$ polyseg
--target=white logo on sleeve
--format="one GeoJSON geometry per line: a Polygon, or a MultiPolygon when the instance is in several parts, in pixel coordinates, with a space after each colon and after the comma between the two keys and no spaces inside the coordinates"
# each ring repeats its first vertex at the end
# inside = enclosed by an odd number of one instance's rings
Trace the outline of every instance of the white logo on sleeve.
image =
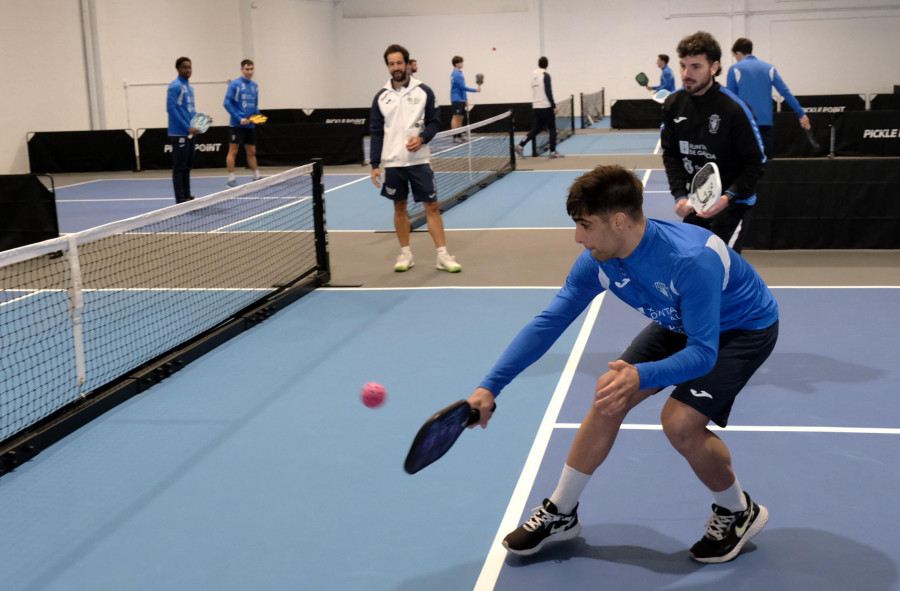
{"type": "Polygon", "coordinates": [[[674,119],[674,123],[679,123],[683,121],[687,120],[687,117],[682,116],[674,119]]]}
{"type": "Polygon", "coordinates": [[[691,394],[695,397],[700,398],[708,398],[712,399],[713,397],[712,395],[707,392],[703,390],[698,391],[693,389],[690,389],[691,394]]]}

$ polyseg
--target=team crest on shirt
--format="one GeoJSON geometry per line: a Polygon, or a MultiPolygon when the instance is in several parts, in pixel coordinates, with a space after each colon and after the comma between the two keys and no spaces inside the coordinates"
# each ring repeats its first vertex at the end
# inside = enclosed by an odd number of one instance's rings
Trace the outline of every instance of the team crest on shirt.
{"type": "Polygon", "coordinates": [[[422,98],[418,97],[408,96],[406,99],[408,104],[416,105],[422,102],[422,98]]]}
{"type": "Polygon", "coordinates": [[[714,114],[709,117],[709,132],[712,134],[716,134],[720,126],[721,120],[720,116],[718,114],[714,114]]]}
{"type": "Polygon", "coordinates": [[[662,282],[658,281],[654,283],[654,287],[664,296],[667,298],[672,299],[672,297],[668,290],[667,286],[662,282]]]}

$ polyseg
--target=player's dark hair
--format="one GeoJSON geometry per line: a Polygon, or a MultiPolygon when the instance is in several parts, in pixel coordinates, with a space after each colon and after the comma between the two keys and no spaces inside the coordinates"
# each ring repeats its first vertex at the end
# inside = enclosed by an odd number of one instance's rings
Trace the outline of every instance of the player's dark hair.
{"type": "Polygon", "coordinates": [[[548,59],[543,56],[539,58],[538,63],[539,68],[546,69],[548,66],[548,59]]]}
{"type": "Polygon", "coordinates": [[[731,50],[733,54],[739,52],[745,55],[752,55],[753,47],[752,40],[742,37],[737,39],[734,43],[731,50]]]}
{"type": "Polygon", "coordinates": [[[255,65],[253,61],[249,59],[243,59],[240,64],[242,69],[244,66],[251,65],[255,65]]]}
{"type": "Polygon", "coordinates": [[[666,64],[668,64],[670,60],[669,56],[666,54],[659,54],[658,57],[660,59],[666,64]]]}
{"type": "Polygon", "coordinates": [[[190,62],[191,62],[190,58],[182,56],[183,57],[180,57],[176,60],[175,65],[176,69],[180,68],[180,67],[185,61],[190,62]]]}
{"type": "Polygon", "coordinates": [[[459,63],[463,62],[464,61],[463,57],[457,55],[452,58],[452,64],[454,67],[459,63]]]}
{"type": "Polygon", "coordinates": [[[643,185],[639,178],[631,171],[619,165],[601,165],[577,178],[570,188],[566,205],[567,213],[573,218],[595,215],[604,218],[621,211],[636,221],[643,218],[643,185]]]}
{"type": "Polygon", "coordinates": [[[404,47],[398,44],[392,44],[385,50],[384,55],[384,59],[386,66],[388,62],[388,55],[395,53],[401,53],[404,59],[404,63],[409,63],[409,54],[408,50],[404,47]]]}
{"type": "MultiPolygon", "coordinates": [[[[705,55],[710,65],[721,60],[721,49],[717,41],[710,33],[703,31],[698,32],[682,39],[677,46],[677,50],[679,58],[694,56],[705,55]]],[[[712,76],[717,76],[722,71],[721,66],[712,76]]]]}

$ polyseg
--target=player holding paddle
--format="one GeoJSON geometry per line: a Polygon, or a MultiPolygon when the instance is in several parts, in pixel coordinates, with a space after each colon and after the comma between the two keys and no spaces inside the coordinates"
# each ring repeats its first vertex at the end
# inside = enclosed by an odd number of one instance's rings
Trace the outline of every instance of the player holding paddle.
{"type": "Polygon", "coordinates": [[[608,291],[652,320],[617,360],[611,362],[596,382],[594,401],[581,424],[565,464],[557,488],[528,521],[505,537],[503,544],[512,554],[531,555],[547,543],[574,538],[582,531],[577,515],[578,501],[593,472],[605,461],[627,412],[665,387],[676,386],[663,407],[661,421],[664,433],[712,495],[714,504],[706,535],[689,550],[695,560],[706,563],[731,561],[767,521],[769,512],[749,498],[736,477],[727,445],[706,426],[711,421],[724,428],[738,393],[774,348],[778,330],[778,307],[771,293],[752,267],[720,239],[701,227],[644,218],[641,180],[621,166],[600,166],[574,181],[565,206],[575,222],[575,240],[586,248],[573,265],[565,284],[547,307],[518,334],[468,401],[485,427],[491,419],[495,396],[528,366],[537,361],[598,294],[608,291]]]}
{"type": "Polygon", "coordinates": [[[705,31],[683,38],[677,48],[684,89],[669,95],[664,104],[661,143],[665,167],[671,191],[676,201],[675,212],[686,222],[708,228],[739,253],[742,246],[742,232],[756,199],[756,184],[764,172],[766,159],[763,150],[762,140],[753,115],[745,103],[732,92],[716,83],[715,78],[721,71],[721,49],[714,37],[705,31]],[[724,191],[716,203],[704,211],[697,211],[689,205],[688,194],[693,176],[710,161],[717,165],[724,191]]]}
{"type": "MultiPolygon", "coordinates": [[[[194,149],[194,136],[203,133],[207,129],[199,129],[192,124],[196,115],[194,89],[189,83],[192,72],[192,61],[186,57],[179,57],[175,64],[178,75],[168,88],[167,93],[168,135],[172,146],[173,182],[176,204],[193,199],[190,189],[190,173],[192,168],[194,149]]],[[[203,117],[206,126],[212,122],[211,118],[203,117]]]]}
{"type": "Polygon", "coordinates": [[[234,173],[236,158],[240,145],[244,144],[248,167],[252,170],[253,180],[258,180],[260,176],[257,165],[256,148],[256,133],[255,126],[262,116],[258,112],[258,101],[259,91],[257,83],[252,80],[255,70],[255,63],[249,59],[243,59],[241,63],[241,77],[230,82],[224,98],[224,106],[230,115],[229,145],[226,160],[226,166],[229,176],[226,184],[229,188],[237,186],[234,173]]]}

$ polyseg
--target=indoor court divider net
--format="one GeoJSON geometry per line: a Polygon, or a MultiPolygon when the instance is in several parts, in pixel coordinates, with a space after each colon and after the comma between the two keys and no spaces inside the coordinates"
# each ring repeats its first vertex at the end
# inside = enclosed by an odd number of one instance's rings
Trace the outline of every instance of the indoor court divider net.
{"type": "MultiPolygon", "coordinates": [[[[278,298],[296,297],[330,280],[321,165],[318,161],[238,187],[110,224],[0,253],[0,422],[0,475],[35,453],[35,437],[78,414],[115,385],[134,380],[135,373],[180,350],[190,350],[191,344],[256,309],[275,309],[278,298]]],[[[183,359],[157,373],[157,381],[184,363],[183,359]]]]}
{"type": "MultiPolygon", "coordinates": [[[[445,211],[507,173],[515,169],[514,136],[512,112],[508,111],[494,117],[467,126],[440,132],[428,143],[431,153],[431,166],[435,175],[438,202],[441,210],[445,211]]],[[[426,222],[423,205],[408,199],[408,211],[412,228],[420,227],[426,222]]]]}

